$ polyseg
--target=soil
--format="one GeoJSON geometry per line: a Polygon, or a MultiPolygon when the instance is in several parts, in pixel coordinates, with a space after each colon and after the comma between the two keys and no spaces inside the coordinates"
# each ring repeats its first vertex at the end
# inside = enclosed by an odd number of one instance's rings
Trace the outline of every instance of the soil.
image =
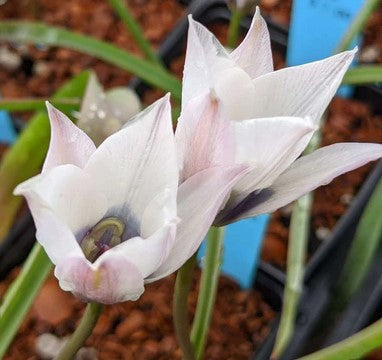
{"type": "MultiPolygon", "coordinates": [[[[172,296],[175,277],[174,275],[147,286],[145,292],[137,302],[127,302],[105,307],[92,336],[88,339],[86,346],[97,350],[99,359],[181,359],[181,354],[175,339],[172,321],[172,296]]],[[[269,324],[274,316],[274,311],[261,299],[261,295],[255,291],[243,291],[231,280],[225,277],[220,277],[217,301],[213,314],[212,323],[205,354],[205,359],[230,359],[235,360],[248,359],[251,352],[258,347],[269,331],[269,324]]],[[[85,306],[69,293],[63,292],[58,286],[56,279],[52,276],[45,284],[31,309],[5,359],[7,360],[38,359],[36,352],[36,339],[43,334],[50,333],[62,338],[74,331],[85,306]]],[[[199,270],[195,277],[194,285],[189,300],[190,315],[194,313],[197,297],[197,285],[200,274],[199,270]]],[[[16,270],[6,281],[0,284],[0,295],[16,275],[16,270]]]]}
{"type": "MultiPolygon", "coordinates": [[[[93,336],[87,342],[87,346],[97,348],[99,359],[177,359],[181,357],[173,332],[170,306],[174,280],[174,275],[150,285],[140,300],[106,308],[93,336]]],[[[0,92],[3,97],[50,96],[64,81],[86,68],[92,68],[106,88],[127,84],[131,79],[131,75],[117,68],[88,56],[66,49],[0,44],[19,57],[21,65],[11,70],[0,66],[0,92]]],[[[274,317],[274,312],[261,298],[257,291],[242,292],[232,280],[222,275],[205,359],[247,359],[263,340],[268,332],[270,320],[274,317]]],[[[54,0],[21,0],[17,2],[9,1],[0,6],[0,19],[18,18],[43,21],[50,24],[62,26],[106,40],[132,52],[140,54],[132,39],[105,0],[69,0],[65,2],[54,0]]],[[[71,295],[60,290],[55,279],[51,277],[42,290],[11,348],[6,359],[38,359],[35,351],[37,336],[46,333],[51,333],[61,338],[73,331],[85,306],[71,295]]],[[[324,130],[324,145],[341,141],[367,141],[382,142],[382,118],[373,114],[364,103],[337,98],[329,107],[329,117],[324,130]]],[[[325,239],[354,196],[370,169],[370,165],[338,178],[329,185],[318,189],[315,193],[312,227],[315,236],[311,243],[312,249],[325,239]]],[[[147,37],[156,49],[185,12],[185,7],[175,0],[129,0],[128,4],[143,28],[147,37]]],[[[278,211],[273,215],[264,244],[262,258],[283,268],[285,265],[290,207],[278,211]]],[[[378,10],[371,19],[365,33],[365,45],[363,49],[368,51],[366,58],[369,62],[382,62],[382,11],[378,10]]],[[[285,26],[289,24],[291,0],[262,0],[262,12],[285,26]]],[[[182,72],[184,56],[172,61],[171,68],[179,77],[182,72]]],[[[211,28],[223,42],[226,36],[226,25],[215,24],[211,28]]],[[[162,95],[160,91],[153,90],[146,93],[143,101],[148,104],[162,95]]],[[[190,299],[191,313],[195,307],[198,272],[190,299]]],[[[17,268],[0,286],[0,297],[16,274],[17,268]]],[[[275,68],[285,66],[283,57],[275,52],[275,68]]],[[[30,114],[23,114],[22,118],[27,119],[30,114]]],[[[0,154],[5,149],[1,145],[0,154]]]]}

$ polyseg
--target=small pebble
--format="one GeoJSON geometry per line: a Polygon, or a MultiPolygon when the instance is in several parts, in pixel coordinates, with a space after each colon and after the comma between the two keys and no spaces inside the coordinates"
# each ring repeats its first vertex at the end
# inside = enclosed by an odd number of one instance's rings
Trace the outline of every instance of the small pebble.
{"type": "Polygon", "coordinates": [[[38,76],[47,76],[50,72],[50,68],[47,62],[43,61],[37,61],[33,66],[33,74],[34,74],[38,76]]]}
{"type": "Polygon", "coordinates": [[[55,335],[48,333],[44,333],[37,337],[35,345],[35,350],[37,355],[43,359],[45,360],[49,360],[54,358],[58,353],[62,346],[62,340],[55,336],[55,335]]]}
{"type": "Polygon", "coordinates": [[[352,194],[348,193],[344,194],[340,197],[341,204],[342,203],[346,205],[349,205],[353,199],[355,197],[352,194]]]}
{"type": "Polygon", "coordinates": [[[322,241],[323,241],[327,240],[331,233],[331,230],[328,228],[324,227],[320,227],[316,229],[315,234],[318,239],[322,241]]]}
{"type": "Polygon", "coordinates": [[[380,54],[380,49],[375,46],[366,46],[361,52],[359,56],[359,61],[362,63],[372,63],[376,62],[380,54]]]}
{"type": "Polygon", "coordinates": [[[0,46],[0,67],[4,68],[8,71],[13,71],[19,68],[21,64],[21,57],[16,53],[9,50],[6,46],[2,46],[1,48],[0,46]]]}
{"type": "Polygon", "coordinates": [[[77,353],[75,357],[75,360],[97,360],[98,358],[96,349],[91,347],[82,347],[77,353]]]}

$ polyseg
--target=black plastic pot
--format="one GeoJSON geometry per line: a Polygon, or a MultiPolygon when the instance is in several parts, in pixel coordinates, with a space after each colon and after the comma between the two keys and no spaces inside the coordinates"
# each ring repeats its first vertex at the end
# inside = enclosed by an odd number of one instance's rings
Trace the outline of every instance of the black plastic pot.
{"type": "Polygon", "coordinates": [[[363,285],[357,292],[342,314],[340,318],[336,320],[336,325],[332,331],[325,337],[325,341],[323,343],[323,347],[329,346],[350,336],[375,321],[382,317],[382,249],[379,249],[374,259],[367,276],[363,283],[363,285]]]}
{"type": "MultiPolygon", "coordinates": [[[[300,301],[294,334],[288,347],[280,360],[291,360],[310,352],[317,347],[317,337],[322,343],[322,336],[314,337],[314,332],[326,311],[331,299],[333,288],[337,281],[355,232],[356,227],[369,198],[378,182],[382,177],[382,161],[380,161],[371,173],[348,210],[338,223],[327,243],[319,248],[307,266],[305,277],[303,294],[300,301]]],[[[351,302],[331,333],[327,337],[324,345],[330,344],[347,337],[363,328],[372,320],[382,300],[382,281],[380,276],[382,272],[381,262],[382,258],[382,252],[379,251],[363,286],[351,302]]],[[[274,325],[270,334],[263,346],[252,358],[258,360],[269,360],[278,327],[278,320],[274,325]]]]}
{"type": "Polygon", "coordinates": [[[11,230],[7,236],[3,240],[0,245],[0,280],[4,279],[12,269],[23,262],[32,248],[35,242],[35,231],[36,231],[33,220],[29,213],[21,218],[11,230]]]}

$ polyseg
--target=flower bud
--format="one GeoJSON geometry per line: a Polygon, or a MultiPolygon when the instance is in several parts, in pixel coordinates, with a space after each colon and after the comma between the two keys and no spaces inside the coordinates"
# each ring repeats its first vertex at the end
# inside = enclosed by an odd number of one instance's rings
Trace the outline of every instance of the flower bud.
{"type": "Polygon", "coordinates": [[[89,80],[80,111],[77,124],[93,141],[98,146],[105,139],[122,128],[127,121],[141,110],[141,102],[137,95],[133,90],[126,87],[117,87],[105,92],[94,74],[90,76],[89,80]]]}

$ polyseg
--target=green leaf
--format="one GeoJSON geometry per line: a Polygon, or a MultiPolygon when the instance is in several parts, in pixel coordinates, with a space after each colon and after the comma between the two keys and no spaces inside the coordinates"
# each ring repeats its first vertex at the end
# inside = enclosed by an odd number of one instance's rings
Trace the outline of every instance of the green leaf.
{"type": "Polygon", "coordinates": [[[66,112],[72,111],[74,107],[75,109],[79,108],[81,100],[80,98],[60,99],[32,98],[24,98],[12,99],[2,98],[0,101],[0,110],[11,111],[9,112],[26,111],[34,111],[45,110],[45,102],[48,101],[57,108],[61,111],[66,112]]]}
{"type": "Polygon", "coordinates": [[[346,305],[352,296],[358,289],[367,273],[376,251],[382,239],[382,180],[380,180],[371,197],[363,213],[359,223],[350,249],[340,276],[335,293],[335,300],[339,309],[346,305]]]}
{"type": "Polygon", "coordinates": [[[382,82],[382,65],[361,65],[363,66],[358,66],[348,70],[343,79],[342,84],[347,85],[352,85],[371,84],[375,83],[382,82]]]}
{"type": "MultiPolygon", "coordinates": [[[[22,198],[13,196],[12,192],[18,184],[35,175],[39,172],[46,154],[48,148],[50,136],[50,127],[48,117],[46,111],[41,111],[32,117],[24,130],[15,143],[4,156],[0,165],[0,240],[6,235],[21,204],[22,198]]],[[[81,73],[63,85],[54,96],[53,99],[67,98],[72,96],[76,98],[82,97],[90,73],[86,71],[81,73]]]]}
{"type": "Polygon", "coordinates": [[[371,325],[365,328],[359,332],[335,344],[308,355],[298,358],[298,360],[343,360],[364,359],[366,355],[382,346],[382,318],[371,325]]]}
{"type": "Polygon", "coordinates": [[[161,67],[163,66],[160,60],[152,48],[150,43],[145,37],[144,33],[141,27],[132,14],[125,1],[119,0],[108,0],[110,5],[111,5],[116,13],[120,18],[127,28],[133,37],[136,43],[145,55],[147,59],[161,67]]]}
{"type": "Polygon", "coordinates": [[[41,246],[37,242],[25,263],[21,272],[12,284],[5,295],[0,308],[0,358],[2,359],[9,346],[17,332],[33,302],[39,290],[49,274],[52,268],[52,264],[41,246]]]}
{"type": "Polygon", "coordinates": [[[208,232],[206,244],[206,251],[204,259],[204,264],[200,281],[200,288],[191,333],[191,341],[194,346],[195,355],[195,359],[199,360],[203,358],[203,354],[206,343],[216,297],[218,288],[218,284],[223,253],[223,247],[225,228],[212,226],[208,232]]]}
{"type": "Polygon", "coordinates": [[[379,4],[381,0],[365,0],[363,6],[348,28],[344,36],[337,47],[335,53],[338,53],[346,50],[350,47],[353,40],[356,36],[362,32],[365,26],[367,21],[379,4]]]}
{"type": "Polygon", "coordinates": [[[77,33],[61,28],[47,25],[43,23],[15,21],[4,21],[0,23],[0,40],[5,40],[13,42],[40,44],[51,46],[60,46],[69,48],[90,55],[119,67],[134,74],[149,84],[172,93],[173,97],[179,101],[181,98],[181,83],[175,76],[154,64],[148,61],[133,55],[128,52],[108,43],[89,36],[77,33]]]}

